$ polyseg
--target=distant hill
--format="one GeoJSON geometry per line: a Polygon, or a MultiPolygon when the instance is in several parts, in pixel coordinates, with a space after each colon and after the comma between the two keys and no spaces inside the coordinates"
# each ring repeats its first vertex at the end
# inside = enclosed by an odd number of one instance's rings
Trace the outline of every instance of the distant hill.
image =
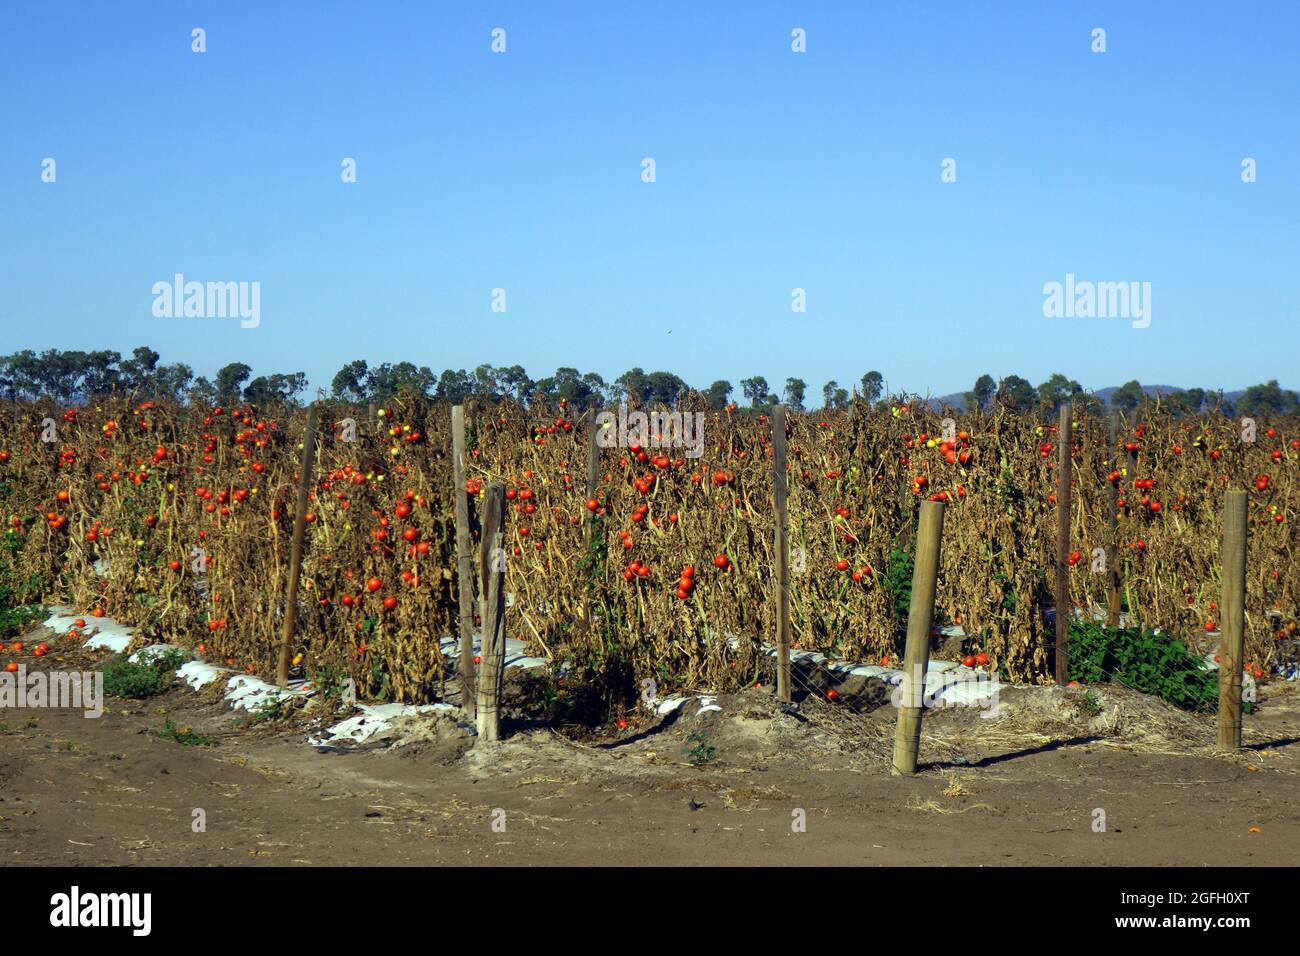
{"type": "MultiPolygon", "coordinates": [[[[965,400],[962,393],[954,393],[930,399],[930,404],[936,408],[946,404],[960,411],[965,411],[965,400]]],[[[1149,396],[1154,397],[1157,393],[1164,395],[1187,390],[1183,387],[1164,385],[1145,385],[1142,390],[1149,396]]],[[[1118,390],[1119,386],[1109,386],[1096,390],[1095,394],[1105,403],[1109,405],[1111,395],[1118,390]]],[[[1240,389],[1232,391],[1225,391],[1223,397],[1226,402],[1234,402],[1244,394],[1244,390],[1240,389]]]]}

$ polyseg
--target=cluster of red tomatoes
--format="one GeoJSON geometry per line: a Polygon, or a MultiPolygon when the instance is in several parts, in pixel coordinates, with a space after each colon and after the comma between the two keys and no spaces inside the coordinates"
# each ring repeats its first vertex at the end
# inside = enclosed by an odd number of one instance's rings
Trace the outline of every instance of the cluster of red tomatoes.
{"type": "MultiPolygon", "coordinates": [[[[25,643],[21,640],[13,642],[6,646],[5,642],[0,642],[0,652],[9,651],[15,653],[22,653],[26,647],[25,643]]],[[[48,643],[42,642],[32,648],[32,655],[39,658],[46,656],[52,648],[48,643]]],[[[10,673],[17,673],[20,665],[14,661],[8,661],[4,667],[4,671],[10,673]]]]}
{"type": "MultiPolygon", "coordinates": [[[[904,448],[910,453],[905,453],[900,461],[904,468],[911,465],[911,451],[917,448],[918,443],[924,448],[936,449],[948,465],[956,465],[963,469],[972,466],[975,452],[970,433],[964,430],[956,433],[953,438],[940,438],[923,431],[914,438],[910,432],[903,435],[904,448]]],[[[918,496],[925,493],[930,484],[929,476],[922,472],[914,476],[911,487],[912,493],[918,496]]],[[[947,502],[953,500],[954,494],[946,490],[930,493],[927,500],[947,502]]],[[[959,482],[955,487],[955,498],[966,498],[966,488],[959,482]]]]}

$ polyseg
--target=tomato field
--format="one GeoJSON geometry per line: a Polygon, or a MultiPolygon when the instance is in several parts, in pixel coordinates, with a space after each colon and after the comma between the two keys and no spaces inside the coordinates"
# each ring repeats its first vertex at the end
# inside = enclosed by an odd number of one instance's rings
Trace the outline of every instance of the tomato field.
{"type": "MultiPolygon", "coordinates": [[[[586,487],[588,431],[575,409],[478,404],[467,419],[466,491],[477,537],[477,503],[491,482],[505,485],[507,632],[542,656],[600,684],[611,710],[634,698],[639,681],[651,677],[664,690],[738,687],[772,680],[774,531],[771,419],[753,412],[705,410],[702,455],[655,445],[600,448],[594,492],[586,487]]],[[[110,398],[85,408],[11,402],[0,408],[0,494],[6,525],[2,573],[15,601],[59,601],[106,612],[150,636],[251,674],[274,675],[288,577],[290,536],[306,416],[303,408],[202,408],[110,398]]],[[[1056,544],[1056,425],[1009,411],[944,414],[921,402],[788,415],[792,642],[842,659],[878,662],[901,654],[917,503],[930,497],[948,502],[934,620],[963,626],[966,654],[978,655],[1007,680],[1046,681],[1051,673],[1050,607],[1056,544]]],[[[1245,662],[1261,678],[1294,654],[1300,585],[1295,566],[1300,421],[1259,421],[1252,441],[1243,441],[1241,421],[1217,414],[1176,416],[1150,403],[1109,444],[1107,419],[1079,411],[1073,427],[1070,598],[1078,608],[1105,609],[1112,561],[1124,611],[1202,654],[1214,647],[1224,490],[1236,486],[1250,493],[1245,662]],[[1110,489],[1118,500],[1115,540],[1109,540],[1110,489]]],[[[449,406],[399,397],[376,411],[323,402],[309,499],[295,648],[307,673],[347,673],[370,697],[420,702],[438,698],[454,665],[440,654],[438,638],[457,633],[456,543],[449,406]]]]}

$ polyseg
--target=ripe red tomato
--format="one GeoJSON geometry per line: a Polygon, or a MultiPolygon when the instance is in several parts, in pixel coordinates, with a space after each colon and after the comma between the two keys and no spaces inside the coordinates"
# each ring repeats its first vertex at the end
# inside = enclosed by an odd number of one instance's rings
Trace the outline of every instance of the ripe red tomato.
{"type": "Polygon", "coordinates": [[[975,657],[976,664],[983,666],[987,666],[989,659],[987,653],[980,651],[975,657]]]}
{"type": "Polygon", "coordinates": [[[722,569],[726,569],[729,564],[729,560],[726,554],[719,554],[715,556],[714,561],[715,567],[722,569]]]}
{"type": "Polygon", "coordinates": [[[367,590],[373,593],[381,589],[383,585],[382,579],[378,577],[372,577],[367,580],[366,584],[367,590]]]}
{"type": "Polygon", "coordinates": [[[972,655],[966,655],[962,661],[963,666],[970,668],[974,667],[976,663],[976,658],[972,655]]]}
{"type": "Polygon", "coordinates": [[[397,604],[397,598],[391,595],[384,598],[382,603],[385,610],[391,610],[395,608],[397,604]]]}
{"type": "Polygon", "coordinates": [[[826,695],[827,699],[832,702],[837,701],[840,696],[837,690],[832,688],[827,690],[826,695]]]}

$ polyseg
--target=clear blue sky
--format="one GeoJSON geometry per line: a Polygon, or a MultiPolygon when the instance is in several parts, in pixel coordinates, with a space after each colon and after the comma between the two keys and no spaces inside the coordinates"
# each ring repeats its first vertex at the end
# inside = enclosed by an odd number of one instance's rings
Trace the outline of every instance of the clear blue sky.
{"type": "Polygon", "coordinates": [[[969,387],[979,373],[1020,374],[1036,383],[1059,369],[1091,389],[1128,381],[1235,388],[1272,378],[1300,387],[1300,6],[1296,3],[329,3],[13,3],[0,10],[0,209],[0,349],[151,347],[206,374],[235,359],[264,372],[305,370],[317,386],[353,357],[461,368],[520,363],[536,378],[568,364],[612,378],[633,366],[674,371],[695,386],[762,373],[774,386],[797,374],[816,397],[827,378],[846,386],[874,367],[895,387],[941,394],[969,387]],[[155,319],[150,286],[179,272],[191,279],[261,282],[261,327],[241,330],[236,320],[155,319]],[[1070,272],[1082,279],[1152,282],[1152,322],[1044,319],[1042,285],[1070,272]],[[207,54],[190,52],[192,27],[207,29],[207,54]],[[807,289],[807,314],[791,313],[791,288],[807,289]],[[342,158],[357,159],[358,183],[340,182],[342,158]],[[507,289],[508,313],[490,312],[492,288],[507,289]],[[807,30],[807,54],[790,52],[792,28],[807,30]],[[1090,52],[1092,28],[1107,29],[1107,53],[1090,52]],[[957,159],[958,182],[940,183],[943,158],[957,159]],[[1257,159],[1258,183],[1241,182],[1242,158],[1257,159]],[[507,53],[490,52],[492,28],[507,30],[507,53]],[[56,158],[57,183],[41,183],[41,160],[56,158]],[[656,159],[657,183],[641,182],[641,160],[656,159]]]}

